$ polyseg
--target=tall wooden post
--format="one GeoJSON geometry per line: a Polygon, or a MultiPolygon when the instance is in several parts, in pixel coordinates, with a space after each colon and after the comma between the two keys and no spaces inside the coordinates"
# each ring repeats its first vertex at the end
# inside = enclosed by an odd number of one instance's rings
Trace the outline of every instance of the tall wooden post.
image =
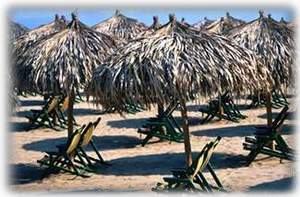
{"type": "Polygon", "coordinates": [[[162,103],[157,103],[158,113],[158,117],[161,117],[164,111],[164,107],[162,103]]]}
{"type": "Polygon", "coordinates": [[[73,104],[75,96],[74,91],[75,90],[72,90],[69,96],[68,109],[67,115],[68,123],[68,138],[69,140],[73,132],[73,104]]]}
{"type": "MultiPolygon", "coordinates": [[[[267,92],[266,95],[266,105],[267,119],[267,123],[268,127],[271,127],[272,125],[272,107],[271,98],[272,100],[271,96],[272,98],[271,92],[267,92]]],[[[275,146],[273,140],[268,146],[273,150],[275,150],[275,146]]]]}
{"type": "Polygon", "coordinates": [[[186,157],[186,162],[188,167],[191,166],[192,162],[192,156],[190,140],[189,131],[188,119],[187,112],[186,104],[183,98],[182,100],[181,98],[180,102],[180,106],[182,119],[182,124],[184,139],[184,145],[186,157]]]}

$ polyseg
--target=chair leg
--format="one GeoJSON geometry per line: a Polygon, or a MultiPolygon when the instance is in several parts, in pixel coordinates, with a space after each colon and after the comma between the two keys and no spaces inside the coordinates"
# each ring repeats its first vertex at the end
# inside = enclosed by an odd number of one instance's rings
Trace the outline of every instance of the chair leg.
{"type": "Polygon", "coordinates": [[[147,143],[153,136],[149,134],[147,134],[147,135],[142,142],[142,146],[144,147],[147,143]]]}
{"type": "Polygon", "coordinates": [[[80,154],[81,152],[87,161],[88,163],[88,165],[92,166],[93,165],[90,159],[89,158],[89,157],[86,153],[82,148],[83,147],[79,147],[80,153],[78,153],[78,158],[79,156],[82,160],[82,156],[81,158],[80,154]]]}
{"type": "Polygon", "coordinates": [[[204,184],[204,185],[210,193],[211,191],[212,193],[212,189],[204,176],[200,171],[198,174],[200,178],[204,184]]]}
{"type": "Polygon", "coordinates": [[[100,162],[103,163],[105,163],[104,159],[102,157],[98,151],[98,150],[95,144],[94,145],[92,138],[90,142],[90,143],[93,149],[96,153],[98,157],[100,162]]]}
{"type": "Polygon", "coordinates": [[[252,150],[251,151],[248,155],[247,158],[246,166],[249,166],[256,157],[257,156],[259,152],[258,148],[252,150]]]}
{"type": "Polygon", "coordinates": [[[223,188],[223,186],[215,173],[211,165],[210,164],[209,162],[207,165],[207,167],[208,169],[215,181],[218,186],[218,187],[223,188]]]}
{"type": "Polygon", "coordinates": [[[195,182],[198,183],[203,191],[208,192],[208,189],[206,188],[201,180],[201,179],[198,174],[195,176],[196,180],[195,182]]]}

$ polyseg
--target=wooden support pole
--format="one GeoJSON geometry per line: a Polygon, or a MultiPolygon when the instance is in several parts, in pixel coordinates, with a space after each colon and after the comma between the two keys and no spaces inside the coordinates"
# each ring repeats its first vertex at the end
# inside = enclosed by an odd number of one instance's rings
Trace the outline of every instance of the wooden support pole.
{"type": "Polygon", "coordinates": [[[73,132],[73,104],[75,96],[74,91],[75,90],[72,90],[69,96],[68,109],[67,115],[68,121],[68,138],[69,140],[73,132]]]}
{"type": "Polygon", "coordinates": [[[184,145],[186,157],[186,162],[188,167],[191,166],[192,162],[192,154],[190,141],[189,130],[188,120],[186,104],[184,100],[182,99],[181,98],[180,105],[182,120],[182,126],[184,138],[184,145]]]}
{"type": "MultiPolygon", "coordinates": [[[[272,105],[271,101],[272,97],[271,92],[267,92],[266,95],[266,105],[267,119],[267,123],[268,127],[271,127],[272,125],[272,105]]],[[[275,145],[273,140],[269,145],[269,147],[273,150],[275,150],[275,145]]]]}
{"type": "Polygon", "coordinates": [[[158,113],[158,117],[162,117],[161,116],[164,112],[164,107],[162,103],[157,103],[158,113]]]}

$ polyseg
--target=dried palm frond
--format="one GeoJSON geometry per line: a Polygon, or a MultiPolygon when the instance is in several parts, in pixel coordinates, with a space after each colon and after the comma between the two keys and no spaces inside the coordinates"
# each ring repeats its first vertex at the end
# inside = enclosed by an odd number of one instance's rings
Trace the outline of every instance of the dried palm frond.
{"type": "Polygon", "coordinates": [[[204,17],[204,19],[194,24],[193,23],[193,27],[194,27],[201,30],[204,29],[208,28],[206,27],[208,26],[214,22],[214,21],[209,19],[206,17],[204,17]]]}
{"type": "Polygon", "coordinates": [[[139,22],[135,19],[127,17],[122,14],[121,14],[119,10],[116,10],[115,15],[108,19],[91,27],[95,30],[100,32],[105,33],[111,36],[120,43],[123,44],[127,41],[133,39],[135,39],[138,34],[146,30],[147,28],[145,24],[139,22]]]}
{"type": "MultiPolygon", "coordinates": [[[[116,46],[114,40],[109,36],[91,29],[79,21],[76,16],[72,13],[72,20],[65,29],[50,36],[39,39],[34,46],[20,56],[15,66],[17,75],[26,78],[29,81],[33,80],[33,83],[37,89],[41,94],[45,94],[68,93],[73,88],[75,89],[80,88],[90,79],[92,72],[113,50],[116,46]],[[28,76],[24,76],[25,72],[28,76]]],[[[20,77],[16,80],[21,80],[21,84],[18,82],[19,86],[23,86],[21,78],[20,77]]]]}
{"type": "Polygon", "coordinates": [[[264,65],[266,65],[272,74],[276,86],[279,87],[283,84],[288,85],[293,81],[294,77],[293,75],[294,71],[292,66],[293,64],[293,59],[295,56],[295,49],[293,37],[293,33],[290,29],[271,18],[271,16],[265,17],[262,11],[260,11],[260,16],[259,18],[248,23],[241,28],[237,28],[230,32],[229,38],[240,45],[254,51],[262,60],[264,65]]]}
{"type": "Polygon", "coordinates": [[[27,32],[30,30],[26,27],[18,23],[11,21],[10,22],[10,40],[14,40],[21,36],[27,32]]]}
{"type": "Polygon", "coordinates": [[[160,28],[147,37],[131,41],[116,50],[105,62],[102,66],[98,67],[94,73],[87,93],[93,96],[96,102],[101,104],[105,107],[114,107],[120,111],[125,110],[123,107],[127,100],[135,100],[148,106],[152,103],[170,103],[173,97],[188,100],[213,95],[225,89],[229,89],[238,93],[243,92],[266,88],[272,83],[268,71],[256,58],[253,52],[234,44],[230,40],[218,35],[210,35],[204,32],[200,32],[186,26],[176,21],[175,16],[170,16],[170,22],[160,28]]]}
{"type": "Polygon", "coordinates": [[[227,12],[225,17],[222,17],[218,20],[214,22],[206,27],[206,30],[211,33],[216,33],[221,35],[225,35],[226,36],[229,32],[231,30],[234,28],[238,27],[245,24],[245,23],[243,20],[237,19],[233,17],[227,12]]]}

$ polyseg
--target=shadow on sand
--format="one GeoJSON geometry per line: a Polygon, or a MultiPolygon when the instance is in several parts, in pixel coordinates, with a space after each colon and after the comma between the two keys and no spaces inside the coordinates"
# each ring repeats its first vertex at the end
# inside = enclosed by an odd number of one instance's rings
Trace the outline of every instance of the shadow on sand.
{"type": "MultiPolygon", "coordinates": [[[[296,120],[296,112],[288,112],[288,115],[286,119],[289,120],[296,120]]],[[[279,114],[279,112],[272,112],[272,119],[274,120],[279,114]]],[[[258,117],[263,119],[267,119],[267,114],[265,113],[259,116],[258,117]]]]}
{"type": "MultiPolygon", "coordinates": [[[[255,126],[258,126],[256,125],[244,125],[240,126],[237,126],[220,128],[216,128],[204,130],[197,131],[191,132],[192,135],[197,136],[204,136],[213,137],[217,136],[226,137],[242,137],[251,136],[254,134],[255,130],[255,126]]],[[[291,125],[284,125],[282,134],[285,135],[289,135],[293,133],[295,129],[295,126],[291,125]]]]}
{"type": "MultiPolygon", "coordinates": [[[[140,118],[136,119],[128,119],[109,121],[108,120],[107,125],[108,125],[115,128],[135,128],[137,129],[141,127],[146,123],[148,118],[140,118]]],[[[201,118],[199,117],[189,117],[189,125],[192,126],[199,125],[201,121],[201,118]]],[[[179,126],[181,126],[182,121],[181,117],[177,116],[175,117],[174,117],[179,126]]]]}
{"type": "MultiPolygon", "coordinates": [[[[142,155],[131,157],[125,157],[107,161],[113,165],[109,167],[100,167],[98,173],[106,175],[126,176],[143,175],[170,175],[172,169],[177,168],[185,168],[185,153],[165,153],[161,154],[142,155]]],[[[216,152],[213,156],[210,161],[214,169],[231,168],[238,168],[244,166],[245,156],[239,155],[229,155],[224,153],[220,153],[216,152]]],[[[193,153],[193,158],[194,158],[200,153],[193,153]]]]}
{"type": "MultiPolygon", "coordinates": [[[[199,108],[203,108],[203,107],[207,106],[208,102],[205,104],[199,105],[193,104],[195,105],[189,105],[187,106],[187,110],[190,112],[199,112],[200,115],[202,113],[199,110],[199,108]]],[[[249,104],[240,104],[245,102],[240,102],[239,104],[235,103],[238,109],[241,111],[249,110],[249,104]]],[[[178,110],[179,110],[179,108],[175,109],[178,110]]]]}
{"type": "MultiPolygon", "coordinates": [[[[94,143],[97,147],[99,151],[110,150],[120,149],[127,148],[133,148],[140,144],[141,143],[141,139],[134,137],[120,135],[118,136],[94,136],[93,139],[94,143]]],[[[62,144],[66,143],[67,139],[66,137],[61,137],[63,138],[48,139],[37,141],[27,144],[23,145],[23,148],[27,150],[43,152],[48,151],[55,151],[56,149],[56,145],[62,144]]],[[[89,146],[84,149],[88,151],[90,151],[94,150],[89,146]]]]}
{"type": "Polygon", "coordinates": [[[294,177],[287,177],[289,178],[285,178],[278,180],[274,181],[265,183],[262,183],[252,187],[250,187],[248,191],[251,192],[287,192],[293,190],[295,187],[295,182],[294,177]]]}
{"type": "Polygon", "coordinates": [[[41,106],[45,104],[46,103],[45,101],[41,99],[36,99],[38,100],[21,100],[20,102],[21,106],[41,106]]]}
{"type": "Polygon", "coordinates": [[[9,131],[12,132],[28,132],[27,129],[29,129],[31,125],[31,123],[27,122],[9,122],[8,125],[9,131]]]}
{"type": "Polygon", "coordinates": [[[74,116],[81,116],[96,115],[101,115],[106,114],[106,112],[99,109],[95,109],[83,108],[74,108],[73,110],[74,116]]]}
{"type": "Polygon", "coordinates": [[[11,175],[9,180],[10,182],[10,184],[17,185],[31,183],[37,181],[39,181],[43,179],[43,173],[44,171],[38,166],[30,164],[12,164],[8,167],[10,167],[10,171],[11,175]]]}

